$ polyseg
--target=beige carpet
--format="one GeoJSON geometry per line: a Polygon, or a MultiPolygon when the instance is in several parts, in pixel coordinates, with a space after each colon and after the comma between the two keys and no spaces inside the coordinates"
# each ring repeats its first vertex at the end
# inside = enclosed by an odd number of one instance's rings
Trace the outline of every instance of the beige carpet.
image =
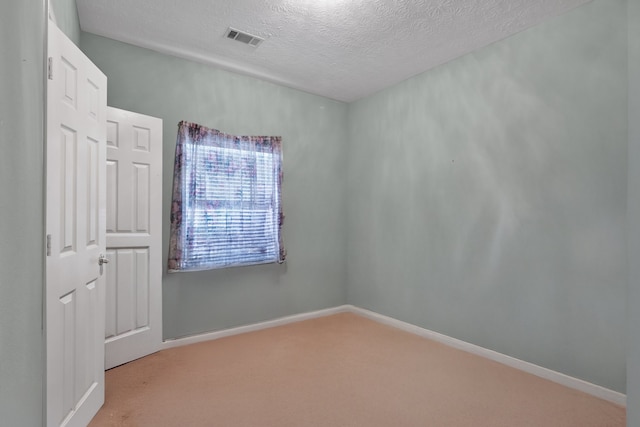
{"type": "Polygon", "coordinates": [[[345,313],[212,341],[166,350],[108,371],[106,375],[106,403],[89,426],[279,426],[433,426],[514,427],[523,426],[566,427],[613,426],[622,427],[626,424],[624,408],[505,366],[375,322],[353,314],[345,313]]]}

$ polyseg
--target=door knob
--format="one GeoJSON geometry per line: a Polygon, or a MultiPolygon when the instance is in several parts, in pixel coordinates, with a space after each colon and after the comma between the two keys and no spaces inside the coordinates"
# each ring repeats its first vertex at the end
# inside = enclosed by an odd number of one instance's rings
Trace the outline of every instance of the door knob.
{"type": "Polygon", "coordinates": [[[109,259],[103,254],[100,254],[98,261],[98,263],[101,267],[104,263],[105,264],[109,263],[109,259]]]}

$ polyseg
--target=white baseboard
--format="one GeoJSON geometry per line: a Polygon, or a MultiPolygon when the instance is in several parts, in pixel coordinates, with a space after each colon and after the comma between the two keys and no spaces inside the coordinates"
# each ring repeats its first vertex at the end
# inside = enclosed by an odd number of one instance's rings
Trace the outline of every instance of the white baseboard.
{"type": "Polygon", "coordinates": [[[181,338],[164,341],[161,348],[167,349],[195,343],[218,339],[231,336],[274,327],[305,320],[327,316],[339,313],[350,312],[367,318],[417,335],[503,364],[537,376],[625,407],[627,399],[626,395],[537,365],[463,341],[405,322],[368,310],[351,305],[343,305],[331,308],[288,316],[263,322],[181,338]]]}
{"type": "Polygon", "coordinates": [[[345,312],[352,312],[352,306],[345,305],[304,313],[284,317],[276,319],[248,325],[227,329],[174,339],[166,340],[162,343],[161,349],[166,349],[212,340],[274,327],[310,319],[322,317],[345,312]]]}
{"type": "Polygon", "coordinates": [[[626,395],[546,368],[500,353],[426,329],[368,310],[353,306],[349,306],[350,312],[361,315],[370,319],[432,340],[503,364],[554,382],[586,393],[622,406],[626,406],[626,395]]]}

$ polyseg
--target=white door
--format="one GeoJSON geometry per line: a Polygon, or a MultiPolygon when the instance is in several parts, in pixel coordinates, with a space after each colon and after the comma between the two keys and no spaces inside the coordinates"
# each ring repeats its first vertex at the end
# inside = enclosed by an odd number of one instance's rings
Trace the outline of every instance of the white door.
{"type": "Polygon", "coordinates": [[[53,23],[48,23],[48,57],[51,65],[47,87],[46,198],[46,222],[47,244],[46,269],[46,417],[48,426],[86,426],[104,402],[104,360],[105,266],[100,264],[100,258],[106,248],[106,102],[107,78],[53,23]]]}
{"type": "Polygon", "coordinates": [[[161,280],[162,268],[161,254],[162,184],[162,119],[108,107],[107,112],[107,257],[109,261],[106,292],[106,348],[105,369],[111,368],[159,350],[162,342],[161,280]]]}

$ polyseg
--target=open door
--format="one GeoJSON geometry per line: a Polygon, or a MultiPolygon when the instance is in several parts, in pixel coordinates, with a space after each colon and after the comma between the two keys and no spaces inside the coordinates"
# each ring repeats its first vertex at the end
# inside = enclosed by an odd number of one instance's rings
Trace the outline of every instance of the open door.
{"type": "Polygon", "coordinates": [[[106,331],[105,368],[108,369],[158,351],[162,343],[162,289],[161,285],[162,265],[162,119],[152,117],[115,108],[107,107],[107,257],[110,263],[107,274],[106,299],[106,331]]]}
{"type": "Polygon", "coordinates": [[[46,319],[46,426],[86,426],[104,402],[104,343],[106,219],[106,77],[52,22],[48,23],[48,39],[49,73],[47,85],[46,198],[46,226],[47,240],[45,305],[46,319]]]}

